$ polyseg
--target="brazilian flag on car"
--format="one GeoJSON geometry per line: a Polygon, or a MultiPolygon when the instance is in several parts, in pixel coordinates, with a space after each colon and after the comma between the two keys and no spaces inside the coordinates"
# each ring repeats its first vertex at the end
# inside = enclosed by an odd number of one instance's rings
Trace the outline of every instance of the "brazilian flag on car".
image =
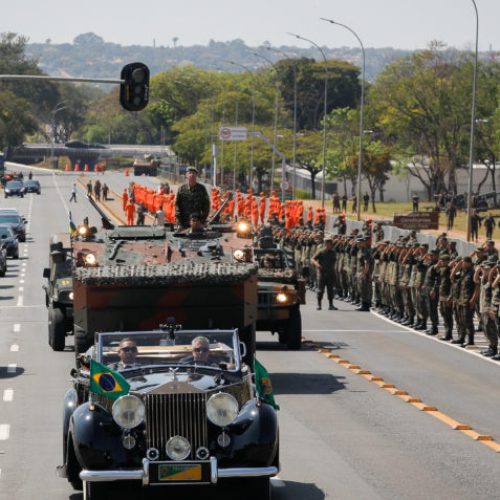
{"type": "Polygon", "coordinates": [[[120,374],[110,369],[106,366],[91,359],[90,372],[90,391],[95,394],[102,395],[114,400],[129,393],[130,386],[124,377],[120,374]]]}
{"type": "Polygon", "coordinates": [[[254,359],[254,368],[256,388],[257,395],[265,402],[271,405],[276,410],[280,410],[279,406],[276,402],[274,396],[271,380],[268,372],[262,364],[256,359],[254,359]]]}

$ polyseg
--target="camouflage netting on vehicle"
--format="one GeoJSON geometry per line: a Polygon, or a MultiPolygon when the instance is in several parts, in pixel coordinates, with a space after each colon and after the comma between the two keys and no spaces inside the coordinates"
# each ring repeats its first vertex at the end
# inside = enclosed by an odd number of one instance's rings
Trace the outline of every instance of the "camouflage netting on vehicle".
{"type": "Polygon", "coordinates": [[[145,287],[167,285],[182,283],[199,283],[208,284],[233,283],[237,281],[242,281],[257,273],[257,266],[254,264],[211,261],[182,260],[182,261],[164,265],[152,266],[139,265],[135,266],[120,266],[80,267],[75,270],[75,279],[87,285],[129,285],[145,287]]]}
{"type": "Polygon", "coordinates": [[[291,269],[271,269],[259,268],[258,273],[258,279],[264,281],[279,281],[285,283],[294,283],[297,279],[297,274],[295,270],[291,269]]]}

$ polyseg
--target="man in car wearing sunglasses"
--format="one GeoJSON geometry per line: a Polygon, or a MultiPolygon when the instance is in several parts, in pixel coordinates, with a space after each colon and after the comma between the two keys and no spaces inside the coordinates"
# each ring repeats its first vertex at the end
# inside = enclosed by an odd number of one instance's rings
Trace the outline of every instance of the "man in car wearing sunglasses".
{"type": "Polygon", "coordinates": [[[218,366],[219,362],[215,357],[210,355],[210,351],[209,342],[208,338],[202,336],[198,336],[193,339],[191,344],[192,348],[192,355],[185,359],[181,361],[184,364],[191,364],[209,366],[218,366]]]}
{"type": "Polygon", "coordinates": [[[121,360],[113,365],[112,369],[120,371],[126,369],[137,368],[141,366],[140,363],[136,363],[136,359],[138,351],[136,342],[130,338],[123,338],[120,342],[118,348],[118,355],[121,360]]]}

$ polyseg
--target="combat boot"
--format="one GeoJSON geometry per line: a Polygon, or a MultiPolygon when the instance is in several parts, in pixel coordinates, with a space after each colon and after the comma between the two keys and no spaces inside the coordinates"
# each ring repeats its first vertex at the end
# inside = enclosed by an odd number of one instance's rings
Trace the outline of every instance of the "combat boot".
{"type": "Polygon", "coordinates": [[[486,350],[481,351],[481,354],[486,357],[492,357],[496,355],[497,355],[497,348],[491,346],[486,350]]]}
{"type": "Polygon", "coordinates": [[[434,336],[437,335],[438,331],[438,327],[434,325],[431,328],[427,329],[426,334],[430,336],[434,336]]]}

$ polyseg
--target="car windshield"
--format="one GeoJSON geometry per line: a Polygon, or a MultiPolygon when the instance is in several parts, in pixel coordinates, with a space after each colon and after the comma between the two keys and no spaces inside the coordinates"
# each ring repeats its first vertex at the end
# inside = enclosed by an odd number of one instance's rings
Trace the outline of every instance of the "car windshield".
{"type": "Polygon", "coordinates": [[[20,188],[24,185],[21,182],[17,181],[11,181],[7,183],[6,186],[7,189],[15,189],[20,188]]]}
{"type": "Polygon", "coordinates": [[[206,367],[214,369],[239,370],[239,345],[237,345],[237,336],[234,331],[180,331],[175,332],[175,339],[166,331],[105,333],[99,334],[96,356],[97,360],[115,370],[120,370],[132,368],[136,369],[151,366],[159,367],[189,366],[206,367]]]}
{"type": "Polygon", "coordinates": [[[57,263],[55,265],[55,277],[56,279],[65,278],[71,278],[72,270],[71,264],[71,260],[68,259],[63,262],[57,263]]]}
{"type": "Polygon", "coordinates": [[[11,228],[7,226],[0,226],[0,237],[5,235],[7,237],[14,237],[14,234],[11,228]]]}
{"type": "Polygon", "coordinates": [[[14,215],[0,214],[0,223],[18,224],[21,223],[21,219],[19,215],[14,215]]]}
{"type": "Polygon", "coordinates": [[[38,187],[40,186],[39,181],[36,181],[33,180],[25,182],[25,186],[28,187],[38,187]]]}

